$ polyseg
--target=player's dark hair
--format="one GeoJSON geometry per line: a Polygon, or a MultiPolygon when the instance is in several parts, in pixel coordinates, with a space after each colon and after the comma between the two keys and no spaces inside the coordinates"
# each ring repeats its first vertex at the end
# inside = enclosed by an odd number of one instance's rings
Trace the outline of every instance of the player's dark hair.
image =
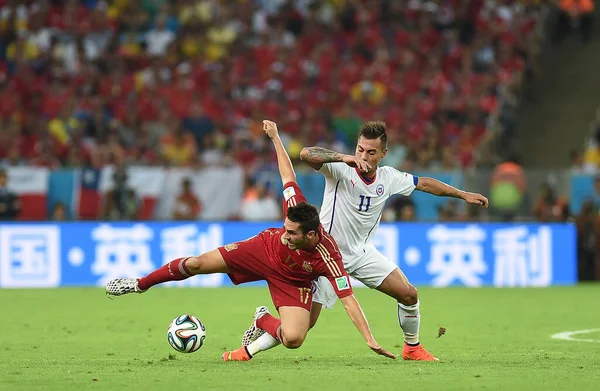
{"type": "Polygon", "coordinates": [[[382,150],[385,150],[387,147],[387,141],[386,126],[385,122],[381,121],[367,121],[361,125],[359,132],[359,139],[362,137],[373,140],[378,139],[380,140],[382,150]]]}
{"type": "Polygon", "coordinates": [[[319,214],[316,207],[306,202],[302,202],[294,206],[289,207],[287,211],[287,218],[291,221],[299,224],[304,234],[313,231],[317,232],[320,224],[319,214]]]}

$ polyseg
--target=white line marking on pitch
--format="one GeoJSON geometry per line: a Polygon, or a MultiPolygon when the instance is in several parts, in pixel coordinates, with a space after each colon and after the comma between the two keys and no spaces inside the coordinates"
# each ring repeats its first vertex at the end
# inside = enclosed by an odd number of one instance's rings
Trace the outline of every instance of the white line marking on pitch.
{"type": "Polygon", "coordinates": [[[572,331],[562,332],[552,335],[551,338],[555,339],[571,341],[585,342],[589,342],[600,343],[600,339],[585,339],[573,338],[573,336],[581,334],[586,334],[594,332],[600,331],[600,328],[596,329],[591,329],[572,331]]]}

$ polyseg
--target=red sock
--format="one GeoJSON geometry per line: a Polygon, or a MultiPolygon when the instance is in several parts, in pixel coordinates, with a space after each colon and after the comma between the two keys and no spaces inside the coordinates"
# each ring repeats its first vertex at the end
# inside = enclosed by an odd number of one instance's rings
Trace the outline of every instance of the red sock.
{"type": "Polygon", "coordinates": [[[145,277],[140,278],[138,281],[138,285],[141,290],[145,290],[155,285],[170,281],[177,281],[187,279],[193,275],[185,265],[188,258],[179,258],[174,260],[155,270],[145,277]]]}
{"type": "Polygon", "coordinates": [[[263,330],[281,343],[281,339],[278,332],[281,324],[281,320],[269,314],[265,314],[256,321],[257,327],[263,330]]]}

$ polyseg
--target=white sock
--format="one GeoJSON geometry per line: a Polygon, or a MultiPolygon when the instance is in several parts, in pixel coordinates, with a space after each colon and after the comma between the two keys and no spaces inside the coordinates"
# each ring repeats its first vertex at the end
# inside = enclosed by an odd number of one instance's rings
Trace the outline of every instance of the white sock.
{"type": "Polygon", "coordinates": [[[265,333],[256,340],[247,346],[248,353],[252,356],[256,355],[259,352],[267,350],[279,345],[281,343],[269,334],[265,332],[265,333]]]}
{"type": "Polygon", "coordinates": [[[420,304],[419,300],[415,305],[409,306],[403,305],[405,304],[398,303],[398,318],[399,322],[404,334],[404,339],[406,343],[413,345],[419,343],[420,315],[419,308],[420,304]]]}

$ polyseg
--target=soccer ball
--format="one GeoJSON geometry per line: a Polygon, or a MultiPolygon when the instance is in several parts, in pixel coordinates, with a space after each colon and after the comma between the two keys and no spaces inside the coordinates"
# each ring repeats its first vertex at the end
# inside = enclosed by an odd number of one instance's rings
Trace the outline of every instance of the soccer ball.
{"type": "Polygon", "coordinates": [[[169,344],[177,351],[183,353],[191,353],[196,351],[201,348],[206,337],[205,327],[201,321],[196,317],[192,315],[180,315],[172,321],[168,328],[167,333],[169,344]]]}

